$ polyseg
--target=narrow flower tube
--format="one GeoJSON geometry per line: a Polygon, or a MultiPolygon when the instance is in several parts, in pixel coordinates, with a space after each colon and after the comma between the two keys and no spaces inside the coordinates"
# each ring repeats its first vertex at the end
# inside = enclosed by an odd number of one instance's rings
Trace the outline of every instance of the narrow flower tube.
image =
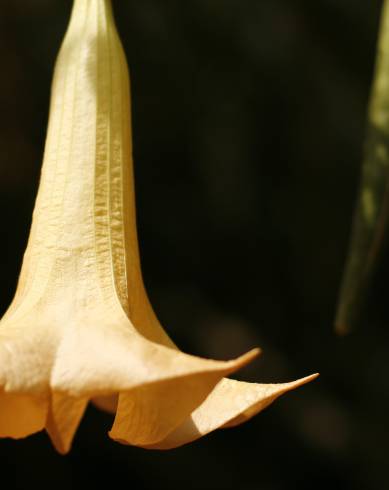
{"type": "Polygon", "coordinates": [[[262,409],[283,393],[313,378],[306,378],[290,384],[266,385],[242,383],[224,378],[255,358],[258,353],[256,349],[234,360],[225,362],[199,358],[179,351],[160,325],[149,303],[142,280],[136,231],[128,71],[124,53],[115,27],[110,0],[74,0],[70,23],[57,60],[52,87],[50,113],[41,178],[30,235],[14,300],[0,323],[0,437],[22,438],[45,428],[59,452],[66,453],[89,401],[116,414],[110,436],[123,443],[152,448],[166,449],[186,443],[219,427],[243,422],[262,409]]]}

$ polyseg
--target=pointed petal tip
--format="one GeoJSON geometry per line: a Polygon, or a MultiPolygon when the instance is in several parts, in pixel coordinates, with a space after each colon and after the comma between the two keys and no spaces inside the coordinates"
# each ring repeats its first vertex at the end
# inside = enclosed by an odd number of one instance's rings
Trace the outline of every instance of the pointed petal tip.
{"type": "Polygon", "coordinates": [[[293,383],[296,383],[298,387],[302,385],[312,381],[316,379],[320,376],[320,373],[314,373],[314,374],[307,376],[298,380],[293,383]]]}
{"type": "Polygon", "coordinates": [[[254,348],[237,358],[233,361],[230,362],[235,363],[233,364],[238,363],[241,368],[251,362],[262,354],[262,350],[259,348],[254,348]]]}
{"type": "Polygon", "coordinates": [[[232,360],[228,361],[218,361],[221,367],[220,372],[224,371],[224,375],[227,376],[234,372],[239,370],[244,367],[250,363],[259,356],[262,352],[260,348],[255,348],[232,360]]]}
{"type": "Polygon", "coordinates": [[[60,442],[55,440],[50,436],[52,443],[53,446],[57,453],[61,455],[61,456],[65,456],[70,452],[71,448],[71,444],[70,444],[66,446],[59,443],[60,442]]]}
{"type": "Polygon", "coordinates": [[[282,384],[285,388],[285,390],[283,390],[283,393],[294,389],[304,385],[318,378],[320,375],[319,373],[315,373],[308,376],[301,378],[297,380],[285,383],[280,383],[281,386],[282,384]]]}
{"type": "Polygon", "coordinates": [[[45,429],[51,440],[53,445],[59,454],[65,455],[70,451],[75,433],[88,404],[88,400],[84,399],[75,399],[65,394],[56,392],[52,396],[47,416],[45,429]]]}
{"type": "Polygon", "coordinates": [[[234,372],[239,370],[244,367],[250,363],[262,353],[261,348],[255,348],[234,359],[227,361],[220,361],[208,360],[217,364],[213,366],[218,366],[215,370],[215,372],[224,373],[223,376],[228,376],[234,372]]]}

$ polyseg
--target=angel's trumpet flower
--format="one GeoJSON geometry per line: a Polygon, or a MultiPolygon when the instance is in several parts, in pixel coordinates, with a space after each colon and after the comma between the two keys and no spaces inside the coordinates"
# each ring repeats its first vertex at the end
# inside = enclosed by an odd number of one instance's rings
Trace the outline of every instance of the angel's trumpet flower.
{"type": "Polygon", "coordinates": [[[15,298],[0,324],[0,437],[22,438],[45,428],[59,452],[68,452],[74,434],[89,400],[94,399],[99,406],[116,410],[116,416],[110,435],[118,441],[145,447],[168,448],[188,442],[220,426],[237,424],[251,417],[281,394],[311,379],[307,378],[290,384],[264,385],[241,383],[223,378],[256,357],[257,349],[229,363],[209,360],[184,354],[176,348],[158,322],[146,296],[141,274],[135,223],[129,84],[126,61],[114,23],[109,0],[75,0],[70,22],[56,65],[53,83],[49,123],[40,185],[33,216],[32,227],[15,298]]]}

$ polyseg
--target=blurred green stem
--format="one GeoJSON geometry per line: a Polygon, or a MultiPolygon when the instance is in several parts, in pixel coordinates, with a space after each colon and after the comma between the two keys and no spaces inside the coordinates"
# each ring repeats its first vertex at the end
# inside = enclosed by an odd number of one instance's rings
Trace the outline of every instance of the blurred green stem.
{"type": "Polygon", "coordinates": [[[363,305],[370,279],[377,263],[377,258],[381,249],[387,223],[389,198],[389,45],[389,0],[385,0],[383,6],[380,31],[377,52],[376,70],[372,88],[367,125],[367,132],[361,184],[354,219],[350,248],[342,283],[335,324],[338,334],[344,334],[351,330],[358,319],[359,314],[363,305]]]}

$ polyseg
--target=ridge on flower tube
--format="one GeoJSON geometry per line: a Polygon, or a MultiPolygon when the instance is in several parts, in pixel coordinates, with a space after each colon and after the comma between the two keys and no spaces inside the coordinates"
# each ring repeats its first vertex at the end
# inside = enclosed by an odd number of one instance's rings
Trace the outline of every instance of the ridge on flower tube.
{"type": "Polygon", "coordinates": [[[124,53],[115,27],[110,0],[74,0],[70,22],[56,64],[52,87],[49,121],[41,177],[29,239],[14,300],[0,323],[0,437],[21,438],[45,429],[59,453],[67,452],[89,401],[116,414],[110,436],[119,442],[155,449],[167,449],[187,443],[218,428],[237,425],[249,419],[284,393],[313,379],[316,375],[285,384],[257,384],[240,382],[225,378],[258,356],[258,348],[232,361],[215,361],[185,354],[178,349],[158,322],[146,294],[141,273],[136,227],[128,71],[124,53]]]}

